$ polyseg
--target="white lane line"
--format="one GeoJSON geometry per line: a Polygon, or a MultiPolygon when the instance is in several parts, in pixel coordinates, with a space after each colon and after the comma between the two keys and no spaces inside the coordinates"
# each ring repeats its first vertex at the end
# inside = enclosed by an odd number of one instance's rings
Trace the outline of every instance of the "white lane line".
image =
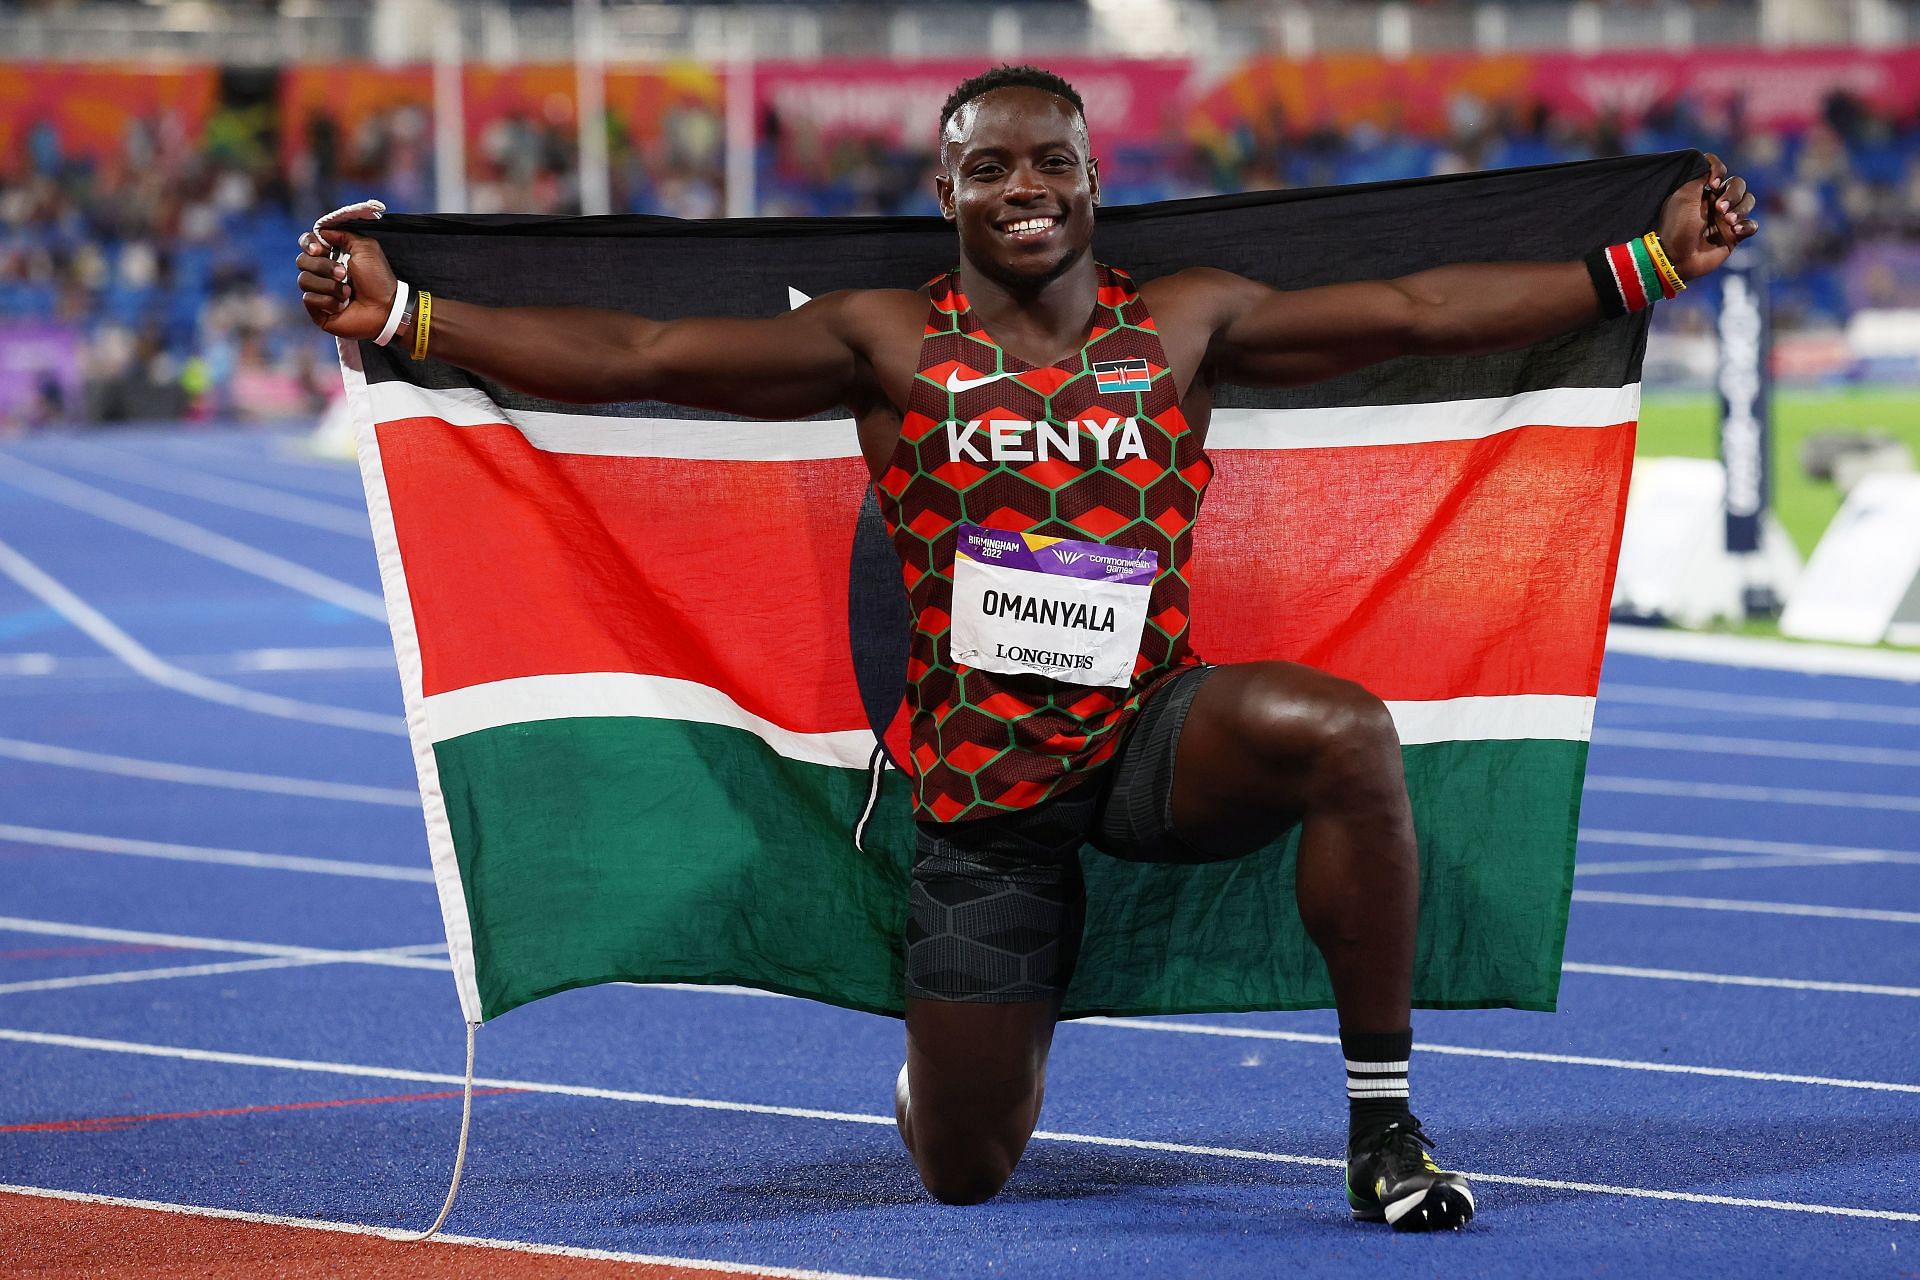
{"type": "MultiPolygon", "coordinates": [[[[0,930],[105,941],[148,943],[181,949],[267,955],[264,960],[158,969],[141,969],[101,975],[86,975],[0,985],[0,993],[179,977],[254,969],[340,963],[355,963],[444,972],[451,971],[451,961],[440,957],[448,950],[445,941],[349,952],[344,952],[182,935],[158,934],[39,920],[0,917],[0,930]]],[[[783,1000],[797,999],[778,993],[731,985],[701,985],[682,983],[616,983],[609,984],[639,989],[683,991],[783,1000]]]]}
{"type": "Polygon", "coordinates": [[[0,480],[47,499],[150,536],[215,561],[385,624],[388,617],[382,597],[285,559],[146,506],[46,470],[9,455],[0,455],[0,480]]]}
{"type": "Polygon", "coordinates": [[[1910,924],[1920,924],[1920,912],[1732,899],[1644,894],[1593,890],[1575,890],[1572,895],[1575,901],[1609,904],[1704,910],[1910,924]]]}
{"type": "MultiPolygon", "coordinates": [[[[1752,1208],[1879,1220],[1920,1222],[1920,1213],[1743,1197],[1735,1197],[1608,1184],[1549,1179],[1463,1170],[1464,1174],[1478,1182],[1727,1207],[1752,1208]]],[[[1263,1152],[1244,1149],[1040,1131],[1035,1131],[1033,1139],[1057,1141],[1195,1155],[1344,1169],[1345,1160],[1263,1152]]]]}
{"type": "Polygon", "coordinates": [[[414,944],[409,946],[347,950],[124,929],[0,915],[0,932],[161,946],[183,950],[369,964],[411,969],[446,970],[449,962],[414,953],[444,950],[444,943],[414,944]]]}
{"type": "Polygon", "coordinates": [[[1710,973],[1652,968],[1570,962],[1563,962],[1563,971],[1590,975],[1624,977],[1737,986],[1920,998],[1920,988],[1902,986],[1710,973]]]}
{"type": "Polygon", "coordinates": [[[1920,654],[1891,650],[1744,636],[1706,634],[1622,624],[1608,628],[1606,650],[1702,664],[1785,671],[1813,675],[1833,675],[1902,682],[1920,682],[1920,654]]]}
{"type": "Polygon", "coordinates": [[[174,783],[384,805],[417,809],[421,801],[416,790],[378,787],[186,765],[86,751],[11,738],[0,738],[0,756],[29,762],[174,783]]]}
{"type": "MultiPolygon", "coordinates": [[[[96,973],[0,984],[0,995],[45,991],[217,975],[273,969],[352,963],[347,957],[274,957],[250,960],[96,973]]],[[[378,955],[415,956],[446,951],[444,942],[385,949],[378,955]]]]}
{"type": "Polygon", "coordinates": [[[146,679],[162,687],[200,699],[255,713],[306,722],[404,736],[407,728],[403,717],[312,703],[235,686],[182,669],[156,656],[74,593],[7,544],[0,542],[0,570],[146,679]]]}
{"type": "Polygon", "coordinates": [[[1731,853],[1774,856],[1789,856],[1831,859],[1842,864],[1868,861],[1920,865],[1920,852],[1865,847],[1824,845],[1798,842],[1759,840],[1741,838],[1581,828],[1577,836],[1582,844],[1612,845],[1637,848],[1667,848],[1699,853],[1731,853]]]}
{"type": "Polygon", "coordinates": [[[249,437],[236,441],[200,438],[167,440],[164,445],[177,456],[183,452],[198,462],[214,459],[225,461],[251,475],[258,473],[262,465],[279,468],[293,468],[293,478],[283,479],[276,477],[277,482],[295,485],[297,480],[304,480],[311,486],[320,485],[324,479],[340,482],[322,487],[324,492],[344,495],[350,482],[355,492],[359,490],[358,473],[351,458],[338,459],[318,456],[302,450],[296,438],[273,439],[264,446],[257,438],[249,437]]]}
{"type": "MultiPolygon", "coordinates": [[[[701,1272],[777,1277],[781,1280],[882,1280],[873,1276],[763,1264],[644,1254],[498,1238],[443,1234],[434,1236],[434,1243],[536,1255],[663,1266],[701,1272]]],[[[324,1231],[404,1242],[413,1240],[414,1229],[377,1226],[235,1210],[29,1186],[0,1184],[0,1193],[80,1203],[148,1210],[173,1214],[324,1231]]],[[[496,1274],[510,1274],[505,1267],[496,1274]]]]}
{"type": "MultiPolygon", "coordinates": [[[[272,648],[164,659],[175,667],[200,674],[341,671],[371,671],[395,673],[396,661],[392,646],[316,648],[272,648]]],[[[98,656],[72,657],[41,653],[0,654],[0,676],[82,678],[98,679],[131,676],[124,661],[98,656]]]]}
{"type": "Polygon", "coordinates": [[[1618,702],[1724,712],[1770,718],[1852,721],[1920,726],[1920,707],[1903,707],[1830,700],[1788,698],[1765,695],[1730,694],[1652,686],[1605,683],[1598,698],[1601,705],[1618,702]]]}
{"type": "Polygon", "coordinates": [[[1920,796],[1849,792],[1821,789],[1768,787],[1733,784],[1704,783],[1590,774],[1585,781],[1587,790],[1594,791],[1687,798],[1857,809],[1872,809],[1920,813],[1920,796]]]}
{"type": "Polygon", "coordinates": [[[370,541],[372,536],[367,511],[322,501],[250,482],[176,467],[152,458],[129,455],[94,443],[84,454],[66,453],[59,460],[62,465],[154,489],[370,541]]]}
{"type": "Polygon", "coordinates": [[[1920,750],[1852,746],[1723,736],[1620,729],[1604,729],[1594,732],[1593,741],[1597,746],[1680,751],[1701,754],[1724,754],[1807,761],[1826,761],[1855,764],[1904,766],[1920,766],[1920,750]]]}
{"type": "Polygon", "coordinates": [[[1650,859],[1591,862],[1576,866],[1575,877],[1611,875],[1759,869],[1786,867],[1858,865],[1886,862],[1890,860],[1860,857],[1850,859],[1808,855],[1728,855],[1688,859],[1650,859]]]}
{"type": "Polygon", "coordinates": [[[62,850],[105,853],[179,861],[410,882],[433,883],[430,868],[391,865],[190,845],[0,823],[0,840],[62,850]]]}
{"type": "Polygon", "coordinates": [[[252,960],[91,974],[0,984],[0,995],[51,990],[62,990],[95,985],[117,985],[135,981],[168,979],[311,965],[334,962],[289,958],[265,958],[252,960]]]}
{"type": "MultiPolygon", "coordinates": [[[[0,1028],[0,1041],[219,1064],[425,1083],[461,1085],[461,1075],[348,1063],[274,1057],[0,1028]]],[[[536,1081],[475,1077],[476,1087],[713,1111],[893,1127],[894,1116],[656,1094],[536,1081]]],[[[1920,1213],[1800,1202],[1770,1200],[1467,1171],[1467,1175],[1485,1182],[1729,1207],[1754,1208],[1892,1221],[1920,1221],[1920,1213]]],[[[1343,1159],[1058,1131],[1035,1131],[1034,1140],[1329,1168],[1344,1168],[1343,1159]]]]}
{"type": "Polygon", "coordinates": [[[396,664],[395,654],[391,645],[372,646],[313,648],[270,648],[238,652],[202,660],[207,662],[230,661],[235,670],[268,672],[275,671],[372,670],[394,671],[396,664]]]}
{"type": "MultiPolygon", "coordinates": [[[[1653,1071],[1718,1076],[1767,1082],[1784,1082],[1920,1093],[1920,1086],[1803,1075],[1788,1076],[1735,1069],[1593,1057],[1579,1058],[1537,1053],[1421,1043],[1417,1047],[1424,1051],[1518,1061],[1534,1061],[1638,1071],[1653,1071]]],[[[1595,976],[1626,977],[1841,993],[1920,997],[1920,988],[1746,976],[1565,962],[1564,970],[1595,976]]],[[[1337,1036],[1137,1018],[1086,1017],[1072,1020],[1062,1026],[1096,1026],[1138,1031],[1220,1036],[1310,1044],[1338,1045],[1337,1036]]],[[[637,988],[784,999],[801,999],[737,986],[625,983],[620,985],[637,988]]]]}
{"type": "MultiPolygon", "coordinates": [[[[1797,1084],[1883,1092],[1920,1094],[1920,1084],[1853,1079],[1590,1056],[1460,1046],[1421,1041],[1414,1046],[1421,1053],[1668,1074],[1700,1076],[1769,1083],[1797,1084]]],[[[1095,1017],[1072,1020],[1062,1026],[1099,1026],[1130,1030],[1216,1037],[1338,1046],[1338,1036],[1192,1022],[1171,1022],[1148,1019],[1119,1019],[1095,1017]]]]}

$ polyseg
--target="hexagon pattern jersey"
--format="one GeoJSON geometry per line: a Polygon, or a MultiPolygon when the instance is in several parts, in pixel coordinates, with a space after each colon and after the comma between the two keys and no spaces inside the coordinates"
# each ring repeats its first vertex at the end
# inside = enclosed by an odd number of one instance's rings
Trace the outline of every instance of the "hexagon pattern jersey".
{"type": "Polygon", "coordinates": [[[1029,807],[1084,779],[1114,753],[1122,730],[1153,686],[1172,671],[1198,662],[1188,644],[1192,527],[1213,468],[1182,415],[1175,381],[1149,312],[1127,273],[1098,265],[1098,300],[1081,350],[1048,367],[1030,366],[995,343],[971,310],[954,271],[930,283],[931,305],[913,387],[892,463],[876,484],[879,504],[902,565],[913,617],[907,696],[916,818],[940,822],[966,821],[1029,807]],[[949,642],[957,529],[965,525],[1151,550],[1159,557],[1139,649],[1127,687],[1091,688],[1036,675],[1008,675],[954,663],[949,642]],[[1078,457],[1037,447],[1042,435],[1057,439],[1076,439],[1078,457]]]}

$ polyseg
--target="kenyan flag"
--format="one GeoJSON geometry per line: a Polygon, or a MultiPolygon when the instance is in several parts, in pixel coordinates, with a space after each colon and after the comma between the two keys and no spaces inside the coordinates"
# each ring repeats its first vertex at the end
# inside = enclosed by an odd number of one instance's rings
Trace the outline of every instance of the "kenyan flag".
{"type": "MultiPolygon", "coordinates": [[[[342,347],[458,989],[471,1021],[570,987],[615,980],[745,984],[874,1011],[899,1012],[910,824],[907,780],[879,759],[882,738],[897,744],[906,647],[904,594],[848,420],[754,423],[650,403],[589,409],[538,401],[392,349],[348,344],[342,347]]],[[[1222,392],[1208,447],[1218,472],[1199,520],[1192,601],[1194,650],[1211,662],[1286,657],[1360,681],[1389,701],[1401,734],[1423,857],[1415,1002],[1427,1007],[1552,1007],[1557,992],[1581,786],[1637,411],[1645,313],[1497,357],[1400,360],[1304,389],[1222,392]]],[[[1351,188],[1257,194],[1103,211],[1097,255],[1145,280],[1196,263],[1228,268],[1285,288],[1406,273],[1442,262],[1567,259],[1645,231],[1667,193],[1701,166],[1692,152],[1351,188]]],[[[953,265],[953,230],[930,218],[687,223],[671,220],[400,217],[367,228],[415,286],[491,305],[571,304],[629,309],[651,316],[766,313],[832,288],[917,285],[953,265]]],[[[1191,868],[1131,865],[1088,852],[1089,920],[1070,1015],[1327,1006],[1328,979],[1294,909],[1292,840],[1241,861],[1191,868]]]]}

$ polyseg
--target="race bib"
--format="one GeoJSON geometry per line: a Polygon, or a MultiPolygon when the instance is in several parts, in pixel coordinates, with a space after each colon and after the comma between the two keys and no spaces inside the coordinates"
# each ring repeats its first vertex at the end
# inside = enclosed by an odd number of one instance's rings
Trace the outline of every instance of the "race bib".
{"type": "Polygon", "coordinates": [[[1158,563],[1156,551],[993,530],[965,524],[959,527],[953,578],[950,647],[954,662],[998,673],[1043,675],[1063,682],[1098,687],[1126,686],[1131,681],[1158,563]]]}

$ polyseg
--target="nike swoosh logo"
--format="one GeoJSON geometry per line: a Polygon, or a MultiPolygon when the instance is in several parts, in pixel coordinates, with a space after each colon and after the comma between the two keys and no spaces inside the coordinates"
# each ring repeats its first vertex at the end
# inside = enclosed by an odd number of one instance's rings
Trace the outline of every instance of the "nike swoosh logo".
{"type": "Polygon", "coordinates": [[[973,379],[962,378],[957,368],[950,371],[945,385],[949,392],[956,393],[988,384],[1013,375],[1007,372],[996,373],[973,379]]]}

